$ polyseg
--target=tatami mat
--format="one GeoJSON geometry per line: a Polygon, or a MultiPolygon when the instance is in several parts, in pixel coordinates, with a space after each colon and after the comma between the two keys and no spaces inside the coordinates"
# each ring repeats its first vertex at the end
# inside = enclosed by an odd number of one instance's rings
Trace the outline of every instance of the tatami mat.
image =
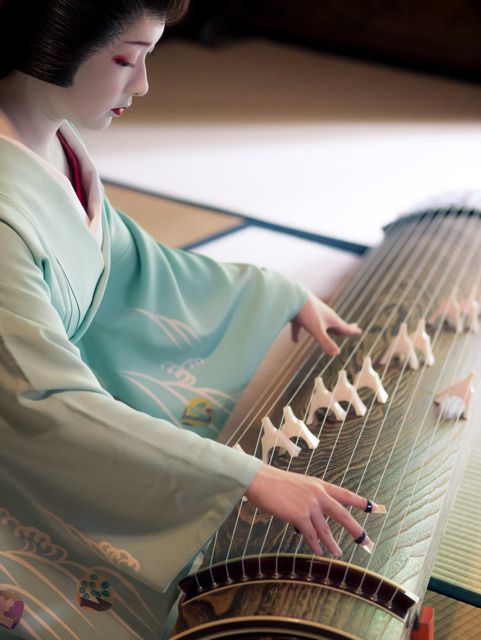
{"type": "MultiPolygon", "coordinates": [[[[447,529],[442,541],[433,573],[433,577],[437,580],[445,582],[452,586],[447,588],[447,592],[462,598],[467,596],[472,603],[481,606],[481,455],[481,428],[472,442],[471,451],[456,499],[448,521],[447,529]],[[468,594],[456,593],[456,587],[471,592],[468,594]]],[[[481,638],[481,623],[478,637],[481,638]]],[[[443,590],[443,584],[438,584],[439,588],[443,590]]]]}
{"type": "Polygon", "coordinates": [[[175,247],[190,245],[211,236],[226,232],[241,226],[243,222],[242,218],[207,210],[201,207],[191,206],[149,194],[112,184],[105,184],[107,195],[114,206],[132,217],[158,241],[168,246],[175,247]]]}
{"type": "Polygon", "coordinates": [[[436,593],[428,591],[424,600],[424,605],[434,607],[435,632],[434,636],[435,640],[480,640],[481,636],[481,609],[469,605],[436,593]]]}

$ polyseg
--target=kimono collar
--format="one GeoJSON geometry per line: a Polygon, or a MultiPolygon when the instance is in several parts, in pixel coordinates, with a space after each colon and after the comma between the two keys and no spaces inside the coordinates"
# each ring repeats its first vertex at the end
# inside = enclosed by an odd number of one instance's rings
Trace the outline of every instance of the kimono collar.
{"type": "MultiPolygon", "coordinates": [[[[4,148],[0,155],[0,192],[16,205],[37,231],[38,236],[46,242],[64,271],[81,312],[81,324],[70,338],[76,343],[87,329],[101,301],[107,283],[110,267],[110,242],[103,191],[97,172],[87,150],[72,126],[65,122],[60,129],[82,166],[83,184],[88,200],[89,221],[72,185],[67,177],[29,148],[13,139],[0,135],[0,147],[4,148]],[[102,233],[101,247],[95,237],[96,233],[102,233]],[[82,263],[79,269],[79,256],[82,256],[82,263]]],[[[20,220],[12,226],[20,225],[20,220]]]]}
{"type": "Polygon", "coordinates": [[[44,168],[57,183],[73,196],[75,194],[75,208],[97,240],[101,245],[101,229],[103,193],[97,171],[90,155],[84,144],[73,128],[68,122],[64,121],[58,129],[75,155],[82,168],[82,178],[83,186],[87,199],[87,218],[81,204],[76,196],[75,191],[69,179],[55,167],[25,145],[14,139],[0,134],[0,139],[5,140],[21,149],[44,168]]]}

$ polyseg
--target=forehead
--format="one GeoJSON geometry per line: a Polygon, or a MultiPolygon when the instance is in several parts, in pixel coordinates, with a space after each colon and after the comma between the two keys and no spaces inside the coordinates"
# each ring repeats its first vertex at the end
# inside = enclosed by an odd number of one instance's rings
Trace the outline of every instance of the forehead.
{"type": "Polygon", "coordinates": [[[152,46],[158,42],[164,32],[165,23],[162,19],[155,17],[147,16],[143,16],[139,18],[131,25],[122,31],[118,39],[123,42],[133,43],[137,46],[152,46]]]}

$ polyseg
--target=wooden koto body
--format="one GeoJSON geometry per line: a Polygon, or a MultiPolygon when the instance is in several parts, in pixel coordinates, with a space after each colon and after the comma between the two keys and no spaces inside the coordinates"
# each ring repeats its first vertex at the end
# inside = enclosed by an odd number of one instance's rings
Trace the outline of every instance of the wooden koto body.
{"type": "Polygon", "coordinates": [[[347,321],[358,321],[365,332],[361,339],[343,339],[341,355],[333,359],[321,354],[310,338],[302,344],[286,371],[272,382],[275,398],[261,397],[249,430],[243,424],[230,444],[238,441],[244,450],[260,457],[259,432],[262,417],[268,415],[275,426],[281,426],[283,406],[289,404],[299,419],[307,417],[315,377],[321,374],[327,388],[333,389],[340,369],[345,368],[351,381],[361,368],[365,356],[369,355],[390,398],[382,405],[368,388],[358,391],[368,410],[365,416],[357,417],[351,407],[342,423],[322,408],[308,426],[321,442],[312,452],[300,439],[301,454],[293,459],[276,447],[271,461],[274,465],[334,482],[387,506],[387,515],[352,512],[376,543],[372,556],[362,550],[342,528],[330,521],[334,536],[343,550],[343,558],[314,557],[294,528],[257,511],[249,502],[242,502],[219,530],[199,572],[181,582],[184,593],[174,638],[344,638],[396,640],[410,637],[431,572],[468,449],[470,430],[476,427],[481,401],[476,389],[469,420],[442,416],[433,404],[435,395],[475,370],[481,371],[481,334],[466,329],[459,333],[446,324],[446,300],[454,294],[462,302],[481,291],[481,220],[478,212],[446,209],[405,217],[387,228],[384,243],[369,254],[351,286],[334,306],[347,321]],[[411,369],[405,359],[394,359],[384,368],[379,363],[404,321],[412,333],[421,319],[435,318],[428,329],[436,362],[428,367],[420,354],[418,370],[411,369]]]}

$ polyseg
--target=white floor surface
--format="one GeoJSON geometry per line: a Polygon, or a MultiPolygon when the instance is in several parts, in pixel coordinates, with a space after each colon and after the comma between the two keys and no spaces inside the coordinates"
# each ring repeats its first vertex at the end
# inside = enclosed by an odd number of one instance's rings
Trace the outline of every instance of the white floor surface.
{"type": "Polygon", "coordinates": [[[297,279],[318,296],[326,300],[331,299],[343,289],[346,282],[351,278],[362,259],[354,254],[290,235],[256,227],[248,227],[202,245],[194,250],[208,256],[219,262],[231,262],[252,263],[275,270],[297,279]]]}
{"type": "Polygon", "coordinates": [[[249,40],[221,49],[208,49],[196,44],[172,40],[160,45],[150,64],[150,94],[134,101],[133,107],[104,132],[85,132],[85,138],[104,177],[135,187],[240,213],[276,223],[365,244],[374,244],[382,237],[381,226],[417,202],[442,191],[480,187],[481,133],[481,86],[336,57],[261,40],[249,40]]]}

